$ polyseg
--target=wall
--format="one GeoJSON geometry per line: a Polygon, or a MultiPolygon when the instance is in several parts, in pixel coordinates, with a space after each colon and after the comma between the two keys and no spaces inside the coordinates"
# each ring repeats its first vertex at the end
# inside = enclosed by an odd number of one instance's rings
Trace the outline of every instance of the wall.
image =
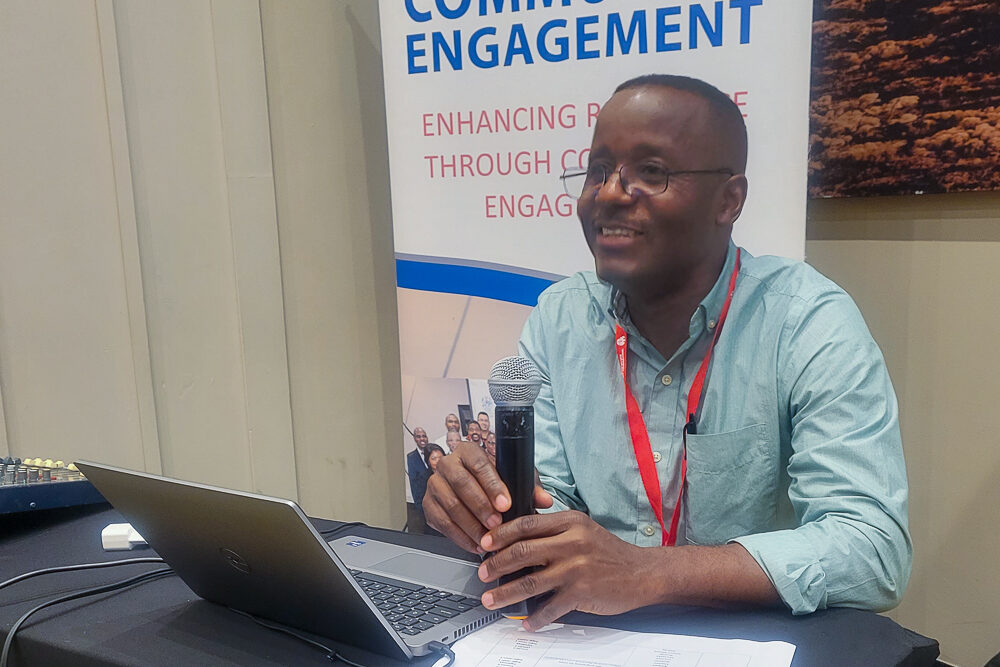
{"type": "Polygon", "coordinates": [[[94,3],[67,3],[51,12],[28,0],[0,5],[0,247],[0,422],[6,425],[0,437],[0,454],[70,460],[84,456],[109,458],[124,465],[157,471],[160,463],[130,177],[123,128],[108,121],[111,116],[121,117],[121,87],[104,83],[118,76],[116,49],[103,40],[98,21],[113,26],[109,3],[102,3],[100,17],[94,3]]]}
{"type": "Polygon", "coordinates": [[[1000,262],[1000,192],[908,197],[814,201],[809,204],[807,259],[853,295],[884,353],[900,402],[901,424],[911,492],[910,523],[916,553],[912,577],[902,604],[889,615],[905,626],[940,640],[943,658],[955,664],[978,667],[1000,650],[1000,585],[995,556],[1000,550],[1000,436],[992,418],[1000,391],[1000,357],[995,349],[1000,327],[1000,287],[997,279],[1000,262]]]}
{"type": "Polygon", "coordinates": [[[6,0],[0,6],[0,129],[0,426],[0,455],[64,459],[88,458],[188,479],[298,499],[312,514],[401,527],[404,521],[395,295],[376,5],[370,2],[296,2],[108,0],[57,4],[6,0]]]}
{"type": "Polygon", "coordinates": [[[110,119],[125,126],[132,180],[162,469],[165,474],[279,495],[296,494],[295,469],[286,454],[291,442],[288,377],[285,353],[273,183],[258,7],[237,0],[150,2],[115,2],[112,25],[117,35],[124,107],[122,117],[110,119]]]}
{"type": "Polygon", "coordinates": [[[262,3],[262,23],[274,159],[296,462],[303,504],[321,515],[378,522],[399,528],[404,525],[404,464],[402,456],[399,361],[385,121],[378,33],[377,4],[368,0],[289,2],[277,0],[262,3]]]}

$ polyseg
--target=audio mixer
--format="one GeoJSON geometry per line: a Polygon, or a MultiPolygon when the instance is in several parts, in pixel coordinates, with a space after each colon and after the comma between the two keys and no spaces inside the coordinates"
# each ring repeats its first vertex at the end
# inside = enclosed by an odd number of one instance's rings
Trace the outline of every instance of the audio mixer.
{"type": "Polygon", "coordinates": [[[59,460],[32,458],[24,459],[0,456],[0,514],[5,514],[107,502],[73,465],[59,460]]]}

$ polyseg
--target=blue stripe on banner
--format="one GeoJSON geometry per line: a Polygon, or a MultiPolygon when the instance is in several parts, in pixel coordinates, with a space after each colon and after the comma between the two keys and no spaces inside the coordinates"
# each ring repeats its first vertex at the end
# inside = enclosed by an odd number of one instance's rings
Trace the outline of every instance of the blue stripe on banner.
{"type": "Polygon", "coordinates": [[[547,279],[485,268],[396,259],[397,287],[427,291],[469,295],[531,306],[536,306],[539,294],[554,282],[547,279]]]}

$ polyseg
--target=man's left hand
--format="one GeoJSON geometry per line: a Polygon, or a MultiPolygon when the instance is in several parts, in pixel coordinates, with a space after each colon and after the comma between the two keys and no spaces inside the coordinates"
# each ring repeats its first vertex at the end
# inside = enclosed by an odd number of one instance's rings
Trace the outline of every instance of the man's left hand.
{"type": "Polygon", "coordinates": [[[487,608],[496,609],[533,597],[552,592],[523,623],[528,630],[539,629],[573,610],[605,615],[616,614],[657,602],[652,595],[657,586],[651,586],[649,577],[655,577],[657,549],[645,549],[622,541],[580,511],[562,511],[557,513],[528,515],[502,524],[485,534],[480,543],[483,549],[496,552],[479,567],[479,576],[485,583],[533,566],[535,571],[485,593],[481,601],[487,608]]]}

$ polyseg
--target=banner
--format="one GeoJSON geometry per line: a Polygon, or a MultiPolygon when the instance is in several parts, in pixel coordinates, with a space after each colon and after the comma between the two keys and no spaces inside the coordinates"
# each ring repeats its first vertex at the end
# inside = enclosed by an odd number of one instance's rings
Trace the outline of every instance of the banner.
{"type": "MultiPolygon", "coordinates": [[[[492,422],[492,405],[483,380],[495,360],[514,353],[519,332],[540,291],[557,279],[594,266],[576,217],[575,201],[564,193],[559,178],[565,168],[585,166],[596,115],[620,82],[647,73],[680,74],[704,79],[728,94],[744,112],[749,134],[749,198],[735,229],[735,240],[754,254],[804,255],[808,123],[811,4],[810,0],[381,0],[380,7],[400,325],[405,451],[416,468],[422,463],[411,454],[422,441],[418,427],[447,451],[447,427],[459,423],[461,439],[478,439],[471,421],[492,422]]],[[[408,499],[419,501],[428,471],[408,470],[408,499]]]]}

